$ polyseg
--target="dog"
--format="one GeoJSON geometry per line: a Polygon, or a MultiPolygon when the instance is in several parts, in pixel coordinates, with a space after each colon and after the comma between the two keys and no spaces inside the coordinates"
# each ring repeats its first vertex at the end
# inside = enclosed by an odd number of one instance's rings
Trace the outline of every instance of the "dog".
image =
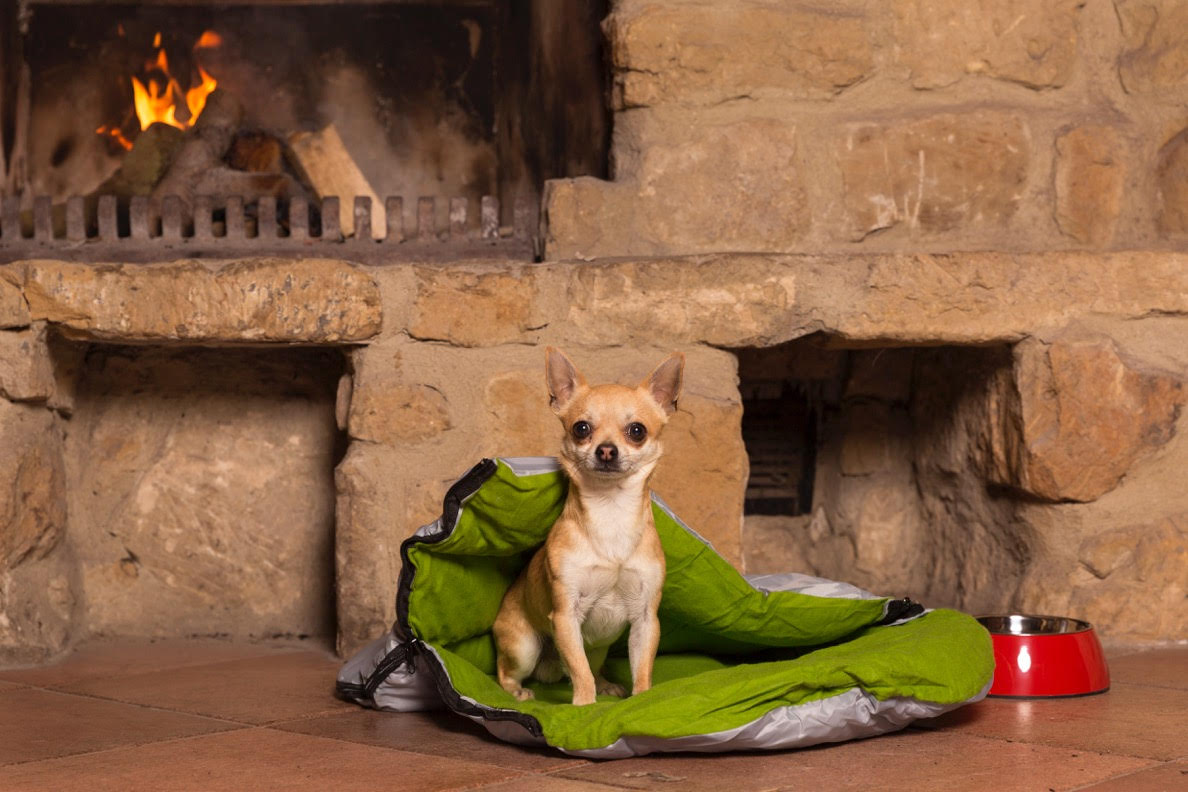
{"type": "Polygon", "coordinates": [[[551,407],[564,428],[560,460],[569,480],[568,500],[544,543],[506,593],[493,627],[497,651],[497,674],[500,685],[520,701],[534,697],[521,683],[530,675],[543,682],[556,682],[566,672],[573,683],[573,705],[593,704],[597,693],[624,697],[625,689],[604,679],[600,673],[609,648],[629,626],[628,646],[633,696],[649,689],[660,635],[658,611],[666,570],[664,555],[652,515],[649,482],[662,453],[660,432],[676,409],[683,381],[684,354],[674,352],[635,388],[613,384],[590,386],[574,365],[559,349],[546,349],[546,380],[551,407]]]}

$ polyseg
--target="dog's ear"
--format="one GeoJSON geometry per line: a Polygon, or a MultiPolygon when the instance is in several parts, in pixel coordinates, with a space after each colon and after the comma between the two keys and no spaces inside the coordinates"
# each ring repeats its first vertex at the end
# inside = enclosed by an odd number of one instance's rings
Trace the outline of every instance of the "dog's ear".
{"type": "Polygon", "coordinates": [[[674,352],[657,367],[640,386],[646,389],[666,414],[670,416],[676,411],[677,403],[683,383],[683,373],[685,358],[683,352],[674,352]]]}
{"type": "Polygon", "coordinates": [[[559,350],[550,346],[546,348],[546,382],[550,399],[550,406],[556,413],[560,414],[579,388],[586,385],[586,381],[570,360],[559,350]]]}

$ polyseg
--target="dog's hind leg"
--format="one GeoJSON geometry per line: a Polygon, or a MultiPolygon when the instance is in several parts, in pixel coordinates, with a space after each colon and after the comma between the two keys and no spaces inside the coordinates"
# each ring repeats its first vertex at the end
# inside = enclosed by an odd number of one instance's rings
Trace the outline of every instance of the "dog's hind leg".
{"type": "Polygon", "coordinates": [[[609,645],[599,648],[587,648],[587,655],[592,670],[595,676],[595,686],[598,694],[625,697],[627,692],[624,687],[608,680],[602,675],[602,669],[609,651],[609,645]]]}
{"type": "Polygon", "coordinates": [[[497,652],[497,677],[501,687],[520,701],[534,698],[532,691],[522,686],[522,681],[532,673],[540,657],[542,646],[542,638],[531,626],[521,610],[504,605],[493,626],[497,652]]]}

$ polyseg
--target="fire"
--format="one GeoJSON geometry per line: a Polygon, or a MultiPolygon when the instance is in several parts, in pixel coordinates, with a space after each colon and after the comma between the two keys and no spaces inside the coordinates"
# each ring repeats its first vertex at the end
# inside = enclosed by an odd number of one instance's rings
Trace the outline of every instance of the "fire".
{"type": "MultiPolygon", "coordinates": [[[[146,130],[152,123],[164,123],[183,130],[192,127],[201,114],[208,97],[219,84],[201,65],[197,66],[198,82],[184,91],[170,69],[169,60],[162,43],[162,34],[158,31],[153,37],[153,47],[156,51],[155,58],[146,62],[144,77],[131,76],[134,109],[141,131],[146,130]],[[185,118],[178,119],[179,108],[185,107],[185,118]]],[[[194,45],[193,51],[216,48],[222,44],[222,37],[211,29],[203,32],[194,45]]],[[[104,125],[96,130],[97,134],[110,136],[126,149],[131,149],[132,145],[119,127],[104,125]]]]}
{"type": "MultiPolygon", "coordinates": [[[[153,78],[147,80],[147,85],[136,77],[131,77],[136,114],[142,131],[155,122],[165,123],[183,129],[192,126],[200,115],[209,94],[215,90],[218,82],[198,65],[199,83],[183,92],[176,78],[171,74],[166,52],[161,46],[161,34],[157,31],[152,45],[157,49],[156,59],[146,64],[148,71],[160,73],[164,78],[163,85],[153,78]],[[189,116],[184,121],[177,118],[178,105],[183,100],[189,116]]],[[[207,30],[202,33],[194,46],[194,50],[218,47],[222,42],[221,36],[213,31],[207,30]]]]}
{"type": "Polygon", "coordinates": [[[121,129],[117,127],[109,127],[106,125],[102,125],[95,130],[96,134],[105,135],[110,136],[120,144],[125,149],[130,151],[133,147],[133,143],[125,137],[121,129]]]}

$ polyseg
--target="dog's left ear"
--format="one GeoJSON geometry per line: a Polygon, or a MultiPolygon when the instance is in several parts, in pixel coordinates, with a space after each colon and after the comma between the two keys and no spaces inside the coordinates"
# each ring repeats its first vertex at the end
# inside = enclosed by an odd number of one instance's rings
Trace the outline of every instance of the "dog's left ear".
{"type": "Polygon", "coordinates": [[[683,382],[683,372],[685,357],[682,352],[674,352],[657,367],[640,386],[648,391],[667,416],[671,416],[676,410],[677,404],[683,382]]]}

